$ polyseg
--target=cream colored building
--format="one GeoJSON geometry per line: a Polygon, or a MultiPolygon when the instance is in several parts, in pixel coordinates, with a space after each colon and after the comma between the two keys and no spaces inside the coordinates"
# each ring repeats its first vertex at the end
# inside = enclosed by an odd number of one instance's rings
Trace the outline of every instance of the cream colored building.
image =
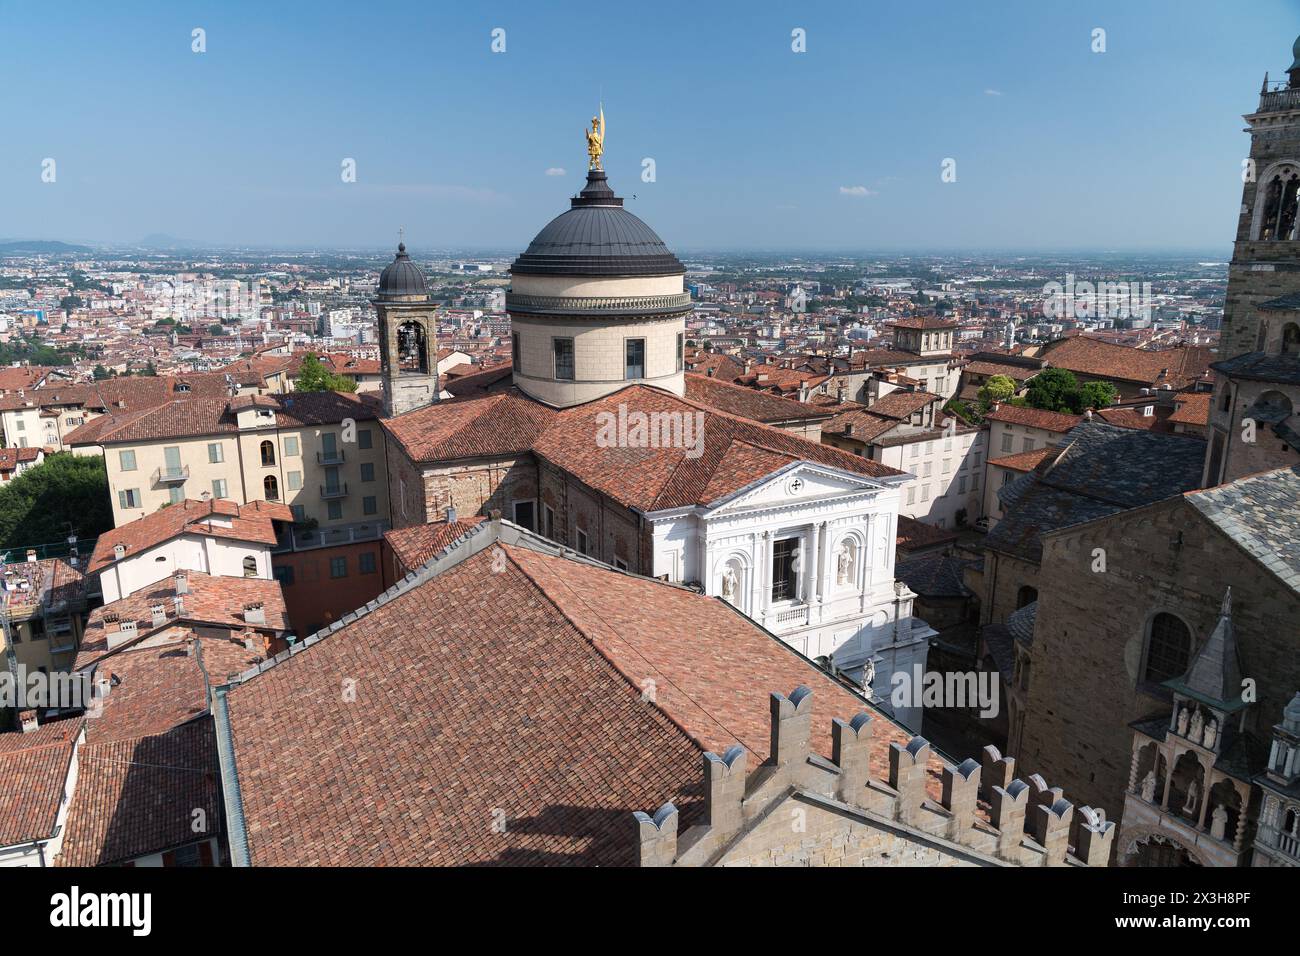
{"type": "Polygon", "coordinates": [[[226,498],[241,504],[256,500],[285,503],[298,522],[334,528],[387,521],[388,511],[384,437],[372,403],[341,393],[326,392],[275,396],[243,396],[229,401],[194,399],[176,402],[99,429],[85,439],[103,450],[116,527],[188,498],[226,498]]]}

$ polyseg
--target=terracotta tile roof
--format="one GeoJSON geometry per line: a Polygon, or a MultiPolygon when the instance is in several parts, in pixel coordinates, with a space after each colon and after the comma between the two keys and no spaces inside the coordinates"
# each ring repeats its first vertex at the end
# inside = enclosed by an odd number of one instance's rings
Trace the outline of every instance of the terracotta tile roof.
{"type": "Polygon", "coordinates": [[[701,406],[650,386],[633,385],[593,402],[558,412],[553,425],[534,443],[533,452],[625,506],[645,511],[711,504],[772,472],[760,470],[776,461],[807,460],[873,478],[895,478],[904,474],[880,463],[823,444],[808,441],[789,432],[701,406]],[[703,412],[702,443],[698,457],[688,457],[688,448],[601,447],[596,440],[608,415],[618,417],[620,405],[648,414],[670,412],[688,416],[703,412]],[[736,442],[765,451],[761,457],[750,452],[732,451],[736,442]],[[746,469],[731,473],[729,466],[743,462],[746,469]]]}
{"type": "Polygon", "coordinates": [[[384,532],[384,537],[400,562],[408,572],[419,567],[460,537],[470,531],[485,519],[481,516],[475,516],[449,523],[442,521],[384,532]]]}
{"type": "MultiPolygon", "coordinates": [[[[95,668],[95,677],[111,675],[112,687],[102,702],[100,716],[87,724],[87,743],[101,743],[162,733],[204,712],[207,707],[207,682],[196,658],[198,642],[192,638],[157,646],[125,649],[102,659],[95,668]]],[[[257,663],[254,655],[250,663],[257,663]]]]}
{"type": "Polygon", "coordinates": [[[1032,471],[1048,456],[1055,453],[1056,449],[1050,446],[1022,452],[994,459],[988,461],[989,466],[1000,467],[1022,472],[1032,471]]]}
{"type": "Polygon", "coordinates": [[[936,316],[905,316],[887,325],[891,327],[917,330],[928,329],[955,329],[960,324],[955,320],[949,320],[936,316]]]}
{"type": "Polygon", "coordinates": [[[78,782],[69,808],[63,848],[54,865],[81,867],[113,864],[195,842],[199,837],[192,828],[196,810],[202,810],[214,836],[221,826],[216,747],[211,718],[204,717],[160,734],[84,745],[78,755],[78,782]]]}
{"type": "Polygon", "coordinates": [[[0,472],[14,472],[19,464],[34,462],[43,452],[43,448],[0,448],[0,472]]]}
{"type": "Polygon", "coordinates": [[[80,718],[46,724],[29,733],[11,732],[0,734],[0,779],[5,782],[0,790],[0,847],[46,839],[53,835],[76,740],[84,723],[80,718]]]}
{"type": "Polygon", "coordinates": [[[688,373],[685,377],[685,397],[691,401],[755,421],[767,423],[827,418],[830,413],[824,409],[800,402],[758,391],[694,373],[688,373]]]}
{"type": "Polygon", "coordinates": [[[897,519],[896,546],[899,550],[908,551],[940,546],[958,540],[958,534],[954,531],[942,529],[925,523],[905,515],[900,514],[897,519]]]}
{"type": "Polygon", "coordinates": [[[143,641],[153,630],[151,607],[162,604],[168,617],[161,629],[202,625],[240,631],[251,629],[259,632],[288,631],[290,627],[280,581],[238,577],[212,576],[199,572],[187,571],[189,593],[182,596],[183,612],[178,615],[175,606],[175,577],[169,577],[146,587],[122,599],[94,609],[89,616],[74,667],[79,670],[97,661],[109,651],[109,633],[119,625],[105,620],[115,614],[120,621],[134,621],[138,624],[136,642],[143,641]],[[266,624],[251,624],[244,619],[244,606],[261,602],[264,606],[266,624]]]}
{"type": "Polygon", "coordinates": [[[1195,346],[1181,346],[1161,351],[1138,349],[1081,336],[1077,336],[1051,343],[1039,354],[1052,366],[1091,376],[1152,386],[1170,384],[1176,391],[1188,387],[1207,376],[1212,354],[1210,348],[1195,346]]]}
{"type": "MultiPolygon", "coordinates": [[[[406,590],[231,689],[226,703],[252,865],[632,864],[630,812],[672,798],[688,825],[700,814],[700,753],[740,743],[752,751],[751,766],[768,757],[770,720],[767,688],[814,689],[813,750],[831,754],[830,721],[870,707],[723,602],[678,587],[520,546],[499,543],[406,590]],[[356,678],[359,698],[349,704],[335,691],[339,673],[356,678]],[[500,833],[489,825],[498,810],[507,824],[500,833]],[[436,694],[418,675],[438,674],[436,694]],[[497,547],[507,560],[494,572],[497,547]]],[[[907,735],[881,720],[871,761],[874,774],[887,774],[888,744],[907,735]]]]}
{"type": "Polygon", "coordinates": [[[714,378],[721,381],[732,382],[744,372],[743,365],[726,353],[712,352],[698,350],[694,352],[688,352],[685,358],[686,369],[707,375],[708,370],[712,369],[714,378]]]}
{"type": "Polygon", "coordinates": [[[191,396],[176,398],[158,406],[121,412],[115,410],[74,430],[64,441],[71,445],[82,445],[148,441],[235,433],[239,431],[234,411],[242,407],[258,406],[275,409],[276,425],[281,428],[294,428],[313,425],[338,423],[344,419],[369,420],[379,417],[381,402],[377,396],[332,392],[319,392],[269,396],[245,396],[215,399],[191,396]]]}
{"type": "Polygon", "coordinates": [[[899,422],[895,419],[879,416],[861,407],[837,415],[822,426],[823,435],[840,435],[867,443],[898,426],[899,422]]]}
{"type": "Polygon", "coordinates": [[[1062,433],[1067,432],[1082,421],[1082,416],[1063,413],[1051,412],[1033,408],[1001,404],[984,416],[986,421],[998,421],[1010,424],[1037,428],[1062,433]]]}
{"type": "Polygon", "coordinates": [[[1094,411],[1094,415],[1109,424],[1120,427],[1144,430],[1152,430],[1163,424],[1163,417],[1154,414],[1145,416],[1142,411],[1143,406],[1117,406],[1098,409],[1094,411]]]}
{"type": "Polygon", "coordinates": [[[1168,417],[1167,421],[1172,424],[1180,424],[1192,426],[1204,426],[1208,424],[1209,411],[1212,398],[1212,394],[1208,392],[1195,392],[1193,393],[1181,393],[1175,396],[1176,410],[1168,417]]]}
{"type": "Polygon", "coordinates": [[[899,389],[886,394],[867,407],[867,411],[875,415],[898,420],[904,419],[934,403],[943,401],[941,396],[923,391],[908,391],[899,389]]]}
{"type": "Polygon", "coordinates": [[[183,534],[191,534],[273,545],[277,542],[273,521],[293,521],[292,513],[286,505],[261,501],[242,506],[228,499],[197,500],[186,499],[107,532],[100,536],[86,569],[87,573],[96,573],[114,562],[114,549],[119,543],[126,546],[125,557],[129,557],[183,534]]]}
{"type": "Polygon", "coordinates": [[[384,428],[401,443],[409,457],[418,462],[487,457],[525,453],[557,415],[555,411],[512,390],[511,392],[441,402],[385,421],[384,428]]]}
{"type": "MultiPolygon", "coordinates": [[[[507,362],[503,365],[468,372],[444,380],[440,377],[441,386],[455,397],[480,396],[491,391],[498,391],[512,386],[513,369],[511,363],[507,362]]],[[[454,368],[462,369],[463,365],[454,368]]]]}
{"type": "Polygon", "coordinates": [[[1002,364],[985,361],[970,361],[962,370],[973,375],[987,376],[1002,375],[1010,378],[1021,384],[1040,373],[1041,369],[1024,367],[1019,365],[1002,364]]]}

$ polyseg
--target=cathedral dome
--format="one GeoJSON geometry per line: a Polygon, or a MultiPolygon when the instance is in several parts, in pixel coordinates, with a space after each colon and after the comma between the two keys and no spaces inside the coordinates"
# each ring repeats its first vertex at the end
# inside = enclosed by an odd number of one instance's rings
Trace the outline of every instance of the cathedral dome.
{"type": "Polygon", "coordinates": [[[513,275],[623,277],[681,275],[686,271],[682,264],[650,227],[623,207],[623,200],[615,195],[608,185],[604,169],[589,170],[586,188],[571,200],[571,208],[546,225],[511,266],[513,275]]]}
{"type": "Polygon", "coordinates": [[[1300,70],[1300,37],[1297,38],[1293,45],[1293,64],[1288,68],[1288,72],[1300,70]]]}
{"type": "Polygon", "coordinates": [[[378,288],[378,295],[383,297],[402,296],[427,296],[428,292],[426,277],[421,268],[411,261],[404,243],[400,243],[394,260],[381,272],[378,288]]]}

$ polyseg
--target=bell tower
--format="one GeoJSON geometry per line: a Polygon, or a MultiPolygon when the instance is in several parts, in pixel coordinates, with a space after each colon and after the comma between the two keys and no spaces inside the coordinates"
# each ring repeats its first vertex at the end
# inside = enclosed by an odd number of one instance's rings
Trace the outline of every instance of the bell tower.
{"type": "Polygon", "coordinates": [[[1266,74],[1257,110],[1245,116],[1251,138],[1250,154],[1243,171],[1244,186],[1216,361],[1212,362],[1215,384],[1209,419],[1209,442],[1202,484],[1208,488],[1245,475],[1300,463],[1300,335],[1300,39],[1296,39],[1286,80],[1270,81],[1266,74]]]}
{"type": "Polygon", "coordinates": [[[381,273],[376,296],[372,301],[377,310],[385,413],[390,417],[424,407],[438,400],[436,321],[435,310],[423,271],[411,261],[402,242],[394,259],[381,273]]]}

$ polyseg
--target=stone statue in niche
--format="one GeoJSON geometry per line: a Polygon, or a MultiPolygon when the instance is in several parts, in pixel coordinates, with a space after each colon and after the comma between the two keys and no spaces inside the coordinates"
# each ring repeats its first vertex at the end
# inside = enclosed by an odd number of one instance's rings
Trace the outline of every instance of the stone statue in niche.
{"type": "Polygon", "coordinates": [[[1187,736],[1189,718],[1190,716],[1188,708],[1185,706],[1180,709],[1177,721],[1177,733],[1181,736],[1187,736]]]}
{"type": "Polygon", "coordinates": [[[722,576],[721,583],[722,596],[724,600],[734,604],[738,594],[739,580],[734,567],[729,564],[725,566],[722,576]]]}
{"type": "Polygon", "coordinates": [[[1198,742],[1201,740],[1203,727],[1203,717],[1199,708],[1191,718],[1189,736],[1191,740],[1198,742]]]}
{"type": "Polygon", "coordinates": [[[1199,785],[1194,779],[1189,785],[1187,793],[1187,798],[1182,809],[1184,813],[1191,815],[1195,814],[1199,804],[1199,785]]]}
{"type": "Polygon", "coordinates": [[[1212,719],[1206,724],[1202,741],[1203,746],[1208,749],[1212,749],[1217,741],[1218,726],[1216,720],[1212,719]]]}
{"type": "Polygon", "coordinates": [[[851,541],[845,540],[838,547],[836,553],[836,580],[839,585],[851,584],[853,566],[853,554],[854,546],[851,541]]]}
{"type": "Polygon", "coordinates": [[[1156,779],[1154,769],[1146,774],[1141,783],[1141,796],[1143,800],[1149,803],[1153,802],[1156,788],[1156,779]]]}
{"type": "Polygon", "coordinates": [[[1227,812],[1223,805],[1219,805],[1213,812],[1211,816],[1211,825],[1210,832],[1212,837],[1219,840],[1225,839],[1227,816],[1227,812]]]}

